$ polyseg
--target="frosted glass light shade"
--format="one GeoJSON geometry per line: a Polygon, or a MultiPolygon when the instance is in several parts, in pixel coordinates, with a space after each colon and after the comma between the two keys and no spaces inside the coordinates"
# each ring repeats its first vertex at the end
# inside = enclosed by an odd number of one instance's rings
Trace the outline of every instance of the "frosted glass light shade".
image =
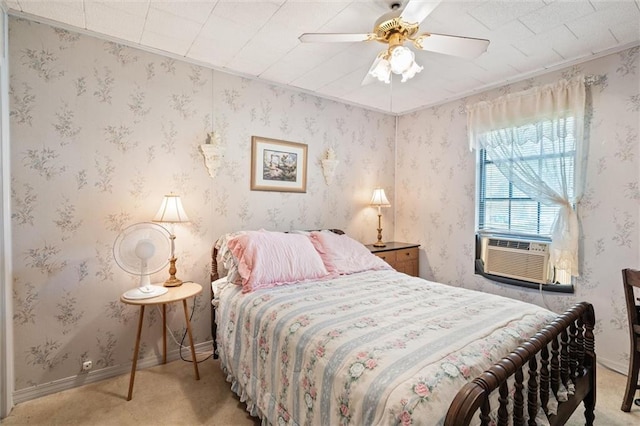
{"type": "Polygon", "coordinates": [[[401,82],[405,82],[409,79],[413,78],[417,73],[423,70],[423,67],[418,65],[417,63],[413,62],[411,66],[404,72],[402,74],[402,78],[401,82]]]}
{"type": "Polygon", "coordinates": [[[177,223],[182,222],[188,222],[189,219],[185,212],[179,195],[170,194],[164,196],[163,200],[159,209],[152,221],[156,222],[177,223]]]}
{"type": "Polygon", "coordinates": [[[415,55],[413,51],[404,46],[399,45],[382,52],[373,63],[367,74],[383,82],[389,84],[391,80],[391,73],[403,76],[401,82],[405,82],[413,77],[424,68],[415,62],[415,55]]]}
{"type": "Polygon", "coordinates": [[[419,65],[415,62],[415,53],[405,46],[396,46],[392,51],[389,60],[390,68],[393,73],[402,75],[402,79],[401,82],[405,82],[409,79],[413,78],[418,72],[422,71],[423,67],[419,65]]]}
{"type": "Polygon", "coordinates": [[[390,80],[391,70],[389,61],[380,56],[378,56],[372,65],[369,71],[369,75],[375,78],[384,83],[389,84],[390,80]]]}
{"type": "Polygon", "coordinates": [[[390,66],[393,73],[397,74],[401,74],[410,68],[414,62],[415,56],[413,52],[408,48],[404,46],[397,46],[392,49],[389,59],[390,66]]]}

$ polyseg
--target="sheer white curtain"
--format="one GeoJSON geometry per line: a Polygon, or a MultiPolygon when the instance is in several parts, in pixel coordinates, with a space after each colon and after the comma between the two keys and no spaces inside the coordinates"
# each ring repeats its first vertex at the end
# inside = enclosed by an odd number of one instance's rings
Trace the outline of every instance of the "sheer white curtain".
{"type": "Polygon", "coordinates": [[[586,93],[584,76],[578,76],[571,79],[504,96],[491,101],[484,101],[467,107],[470,149],[483,149],[504,176],[519,190],[534,200],[545,205],[555,205],[560,208],[551,229],[550,264],[575,276],[579,274],[578,257],[579,225],[575,206],[583,196],[587,148],[583,136],[586,93]],[[533,161],[527,161],[535,154],[539,157],[533,161]]]}

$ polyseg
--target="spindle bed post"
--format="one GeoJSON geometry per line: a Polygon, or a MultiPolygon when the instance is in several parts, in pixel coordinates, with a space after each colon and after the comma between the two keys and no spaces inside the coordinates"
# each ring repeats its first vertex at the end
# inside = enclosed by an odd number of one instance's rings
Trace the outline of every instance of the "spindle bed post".
{"type": "Polygon", "coordinates": [[[469,424],[479,410],[482,424],[494,421],[499,425],[507,425],[511,419],[513,426],[523,425],[527,419],[530,426],[536,425],[536,414],[544,412],[552,426],[564,425],[579,404],[584,403],[585,424],[589,426],[593,425],[596,396],[596,360],[593,331],[595,317],[592,304],[582,301],[574,306],[489,369],[465,385],[458,393],[452,402],[444,422],[445,426],[464,426],[469,424]],[[569,394],[566,401],[558,400],[557,412],[553,413],[548,408],[549,399],[558,397],[561,383],[574,389],[574,394],[569,394]],[[508,412],[509,377],[513,377],[513,402],[512,413],[508,412]],[[495,390],[499,390],[495,397],[499,404],[497,410],[491,411],[490,396],[495,390]],[[524,408],[525,404],[524,391],[527,396],[526,417],[524,408]],[[547,369],[550,364],[551,372],[547,369]]]}

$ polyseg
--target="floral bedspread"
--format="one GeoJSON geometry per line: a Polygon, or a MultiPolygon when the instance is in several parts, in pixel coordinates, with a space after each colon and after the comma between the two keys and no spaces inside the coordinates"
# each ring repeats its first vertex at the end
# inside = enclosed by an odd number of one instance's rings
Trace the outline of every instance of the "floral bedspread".
{"type": "Polygon", "coordinates": [[[324,281],[296,284],[242,294],[239,286],[227,285],[218,291],[218,340],[221,363],[235,392],[246,402],[250,412],[271,424],[312,425],[442,424],[451,401],[460,388],[555,318],[555,314],[537,306],[502,297],[431,282],[392,271],[371,271],[324,281]]]}

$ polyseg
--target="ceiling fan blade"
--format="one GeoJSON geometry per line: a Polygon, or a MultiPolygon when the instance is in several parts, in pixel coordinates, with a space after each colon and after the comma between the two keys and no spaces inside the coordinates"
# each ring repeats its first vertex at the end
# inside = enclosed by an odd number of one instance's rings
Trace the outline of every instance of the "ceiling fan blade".
{"type": "Polygon", "coordinates": [[[417,36],[413,44],[420,49],[450,55],[473,59],[479,56],[486,51],[490,41],[485,39],[429,33],[417,36]]]}
{"type": "Polygon", "coordinates": [[[356,42],[372,40],[375,38],[375,35],[370,33],[357,34],[345,33],[304,33],[298,38],[302,42],[356,42]]]}
{"type": "Polygon", "coordinates": [[[400,19],[405,22],[411,24],[420,24],[443,0],[410,0],[400,14],[400,19]]]}

